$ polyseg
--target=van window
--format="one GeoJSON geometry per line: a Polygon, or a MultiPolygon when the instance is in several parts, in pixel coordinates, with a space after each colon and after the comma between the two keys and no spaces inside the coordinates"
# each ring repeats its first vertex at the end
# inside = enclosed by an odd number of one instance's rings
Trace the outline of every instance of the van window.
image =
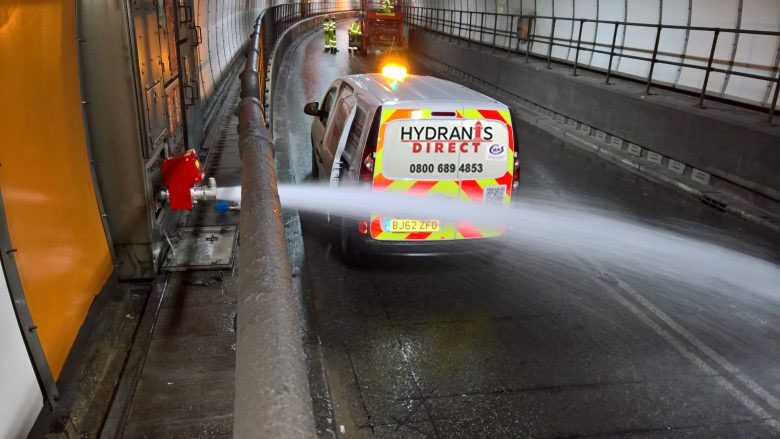
{"type": "Polygon", "coordinates": [[[374,116],[366,142],[365,150],[371,151],[375,151],[377,146],[377,142],[379,129],[382,110],[381,106],[376,109],[374,116]]]}
{"type": "Polygon", "coordinates": [[[345,124],[355,102],[355,97],[348,104],[347,98],[352,96],[353,92],[353,88],[343,83],[335,100],[335,105],[332,109],[333,113],[338,117],[330,121],[330,125],[326,124],[327,129],[324,144],[325,148],[333,155],[338,145],[338,141],[341,137],[342,133],[345,128],[345,124]]]}
{"type": "Polygon", "coordinates": [[[340,159],[341,152],[337,158],[336,154],[343,137],[345,143],[349,128],[348,123],[351,123],[350,116],[356,104],[356,98],[352,93],[352,88],[348,87],[342,86],[336,99],[333,108],[333,112],[328,122],[322,145],[321,152],[322,163],[325,169],[332,169],[334,160],[340,159]]]}
{"type": "Polygon", "coordinates": [[[327,124],[327,121],[335,101],[336,93],[337,89],[335,87],[328,90],[321,107],[322,113],[320,117],[321,122],[325,125],[327,124]]]}
{"type": "Polygon", "coordinates": [[[358,148],[363,129],[365,122],[365,112],[358,104],[355,114],[354,119],[347,138],[345,148],[343,153],[348,163],[352,163],[353,158],[358,148]]]}
{"type": "Polygon", "coordinates": [[[327,150],[331,155],[335,154],[341,135],[345,127],[346,122],[351,110],[349,103],[344,99],[340,99],[337,104],[337,106],[334,110],[334,118],[332,121],[332,126],[324,145],[327,150]]]}

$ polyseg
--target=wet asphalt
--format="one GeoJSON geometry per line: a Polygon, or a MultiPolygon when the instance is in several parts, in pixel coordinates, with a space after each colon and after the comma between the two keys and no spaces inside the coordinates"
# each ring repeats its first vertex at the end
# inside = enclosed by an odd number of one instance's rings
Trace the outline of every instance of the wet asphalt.
{"type": "MultiPolygon", "coordinates": [[[[301,215],[303,247],[292,245],[302,261],[301,275],[318,430],[323,437],[657,437],[780,437],[780,296],[759,296],[740,290],[739,285],[713,289],[690,282],[677,282],[641,267],[601,266],[585,257],[553,251],[500,247],[489,255],[439,258],[377,258],[360,267],[345,265],[333,243],[333,234],[321,216],[301,215]]],[[[636,221],[776,261],[780,242],[775,235],[564,144],[538,128],[517,123],[522,166],[520,198],[524,193],[545,194],[555,200],[577,199],[636,221]]],[[[339,23],[339,54],[323,53],[320,32],[307,37],[289,57],[290,68],[277,82],[274,119],[286,121],[275,126],[274,136],[286,146],[278,151],[283,179],[305,184],[310,178],[310,118],[301,112],[305,102],[318,101],[337,76],[376,70],[377,59],[350,57],[346,50],[346,23],[339,23]]],[[[425,66],[414,66],[416,73],[423,73],[425,66]]]]}

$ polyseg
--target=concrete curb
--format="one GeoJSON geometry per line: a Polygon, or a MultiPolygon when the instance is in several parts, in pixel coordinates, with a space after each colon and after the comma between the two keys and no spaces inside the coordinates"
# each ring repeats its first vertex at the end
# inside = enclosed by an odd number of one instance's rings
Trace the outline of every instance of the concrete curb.
{"type": "MultiPolygon", "coordinates": [[[[707,200],[713,191],[702,188],[693,183],[676,178],[663,171],[661,167],[656,166],[633,159],[627,154],[622,154],[604,145],[600,145],[585,139],[571,130],[554,126],[548,118],[528,117],[529,114],[533,114],[514,105],[513,109],[516,115],[526,121],[537,126],[568,144],[598,155],[602,158],[621,167],[644,177],[654,182],[666,185],[686,194],[691,195],[708,204],[707,200]]],[[[734,205],[740,201],[732,200],[720,210],[739,216],[748,221],[780,233],[780,225],[766,220],[750,210],[734,205]]]]}

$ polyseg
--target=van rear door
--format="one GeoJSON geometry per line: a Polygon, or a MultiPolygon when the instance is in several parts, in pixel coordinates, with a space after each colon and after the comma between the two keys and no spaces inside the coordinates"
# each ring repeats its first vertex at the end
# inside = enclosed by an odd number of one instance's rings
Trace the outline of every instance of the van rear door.
{"type": "MultiPolygon", "coordinates": [[[[373,187],[375,191],[388,190],[399,191],[411,196],[430,196],[495,205],[509,206],[511,192],[514,148],[510,114],[505,107],[497,109],[481,109],[440,103],[429,108],[401,109],[383,108],[375,163],[373,187]]],[[[380,240],[438,240],[467,239],[500,235],[503,230],[462,221],[455,223],[444,222],[433,213],[425,218],[402,218],[389,213],[372,215],[371,236],[380,240]]]]}
{"type": "MultiPolygon", "coordinates": [[[[461,151],[458,177],[460,184],[460,200],[496,206],[509,206],[512,187],[514,164],[514,139],[510,114],[507,108],[493,109],[465,108],[462,114],[463,132],[471,134],[472,148],[461,151]]],[[[504,229],[475,224],[467,221],[460,221],[457,225],[456,239],[480,238],[500,235],[504,229]]]]}
{"type": "MultiPolygon", "coordinates": [[[[439,134],[459,132],[462,124],[459,114],[463,109],[451,103],[432,104],[424,108],[382,108],[374,168],[373,190],[378,191],[398,191],[410,196],[422,196],[458,200],[460,195],[460,184],[458,175],[459,155],[457,146],[439,142],[439,134]]],[[[371,236],[379,240],[451,240],[456,238],[456,223],[442,221],[434,212],[424,218],[408,218],[388,212],[372,215],[371,236]]]]}

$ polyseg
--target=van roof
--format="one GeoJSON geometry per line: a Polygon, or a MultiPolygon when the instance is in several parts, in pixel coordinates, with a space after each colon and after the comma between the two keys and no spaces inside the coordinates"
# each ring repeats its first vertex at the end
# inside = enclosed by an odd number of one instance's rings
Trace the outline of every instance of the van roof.
{"type": "Polygon", "coordinates": [[[432,101],[447,102],[465,102],[505,106],[496,100],[461,85],[434,77],[417,75],[409,75],[402,80],[397,82],[395,86],[390,86],[394,81],[377,73],[351,75],[340,78],[352,86],[358,94],[368,95],[375,100],[377,105],[398,104],[406,102],[432,101]]]}

